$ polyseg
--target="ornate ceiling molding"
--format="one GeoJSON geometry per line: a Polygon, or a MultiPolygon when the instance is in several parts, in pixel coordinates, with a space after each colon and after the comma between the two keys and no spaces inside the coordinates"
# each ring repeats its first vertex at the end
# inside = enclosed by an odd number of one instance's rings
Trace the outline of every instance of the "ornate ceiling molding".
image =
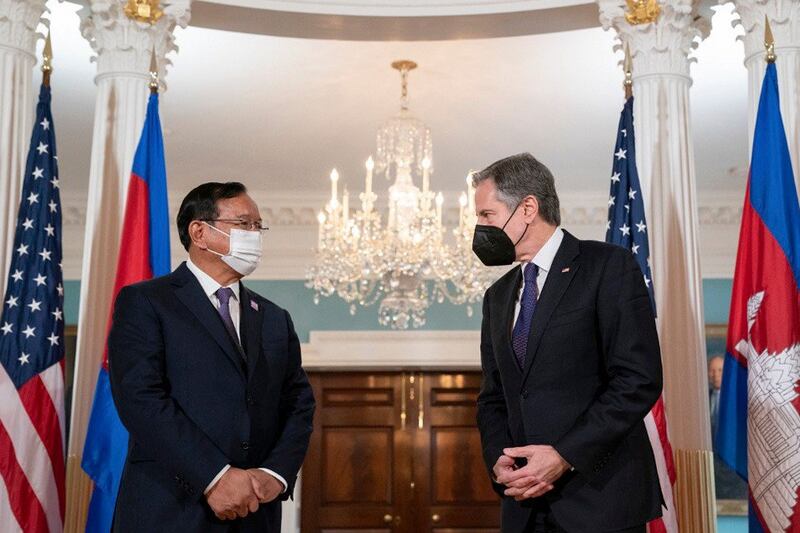
{"type": "Polygon", "coordinates": [[[376,16],[306,13],[232,5],[224,5],[209,1],[193,1],[192,6],[192,26],[244,33],[310,39],[325,39],[359,41],[433,41],[506,37],[550,33],[597,27],[598,21],[597,5],[593,2],[586,2],[560,7],[522,11],[485,14],[468,14],[448,16],[376,16]]]}
{"type": "MultiPolygon", "coordinates": [[[[318,195],[310,196],[293,193],[277,194],[258,191],[250,191],[259,206],[264,220],[272,227],[317,227],[317,213],[320,205],[324,205],[325,197],[318,195]]],[[[563,226],[601,226],[605,224],[607,217],[606,197],[593,194],[573,193],[560,194],[562,222],[563,226]]],[[[719,195],[708,193],[700,193],[698,197],[700,223],[706,225],[739,225],[742,211],[742,199],[732,195],[725,195],[720,199],[719,195]]],[[[64,226],[84,226],[86,217],[86,193],[62,192],[63,213],[62,218],[64,226]]],[[[444,223],[451,226],[458,223],[458,208],[451,207],[444,210],[444,223]]],[[[182,197],[174,192],[169,195],[170,215],[174,217],[179,208],[182,197]]],[[[457,198],[457,192],[446,192],[446,198],[457,198]]]]}

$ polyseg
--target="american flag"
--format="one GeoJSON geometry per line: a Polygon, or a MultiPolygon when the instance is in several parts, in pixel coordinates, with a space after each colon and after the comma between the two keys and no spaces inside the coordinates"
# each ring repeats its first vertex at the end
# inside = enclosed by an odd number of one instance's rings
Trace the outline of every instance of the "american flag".
{"type": "Polygon", "coordinates": [[[644,275],[644,281],[648,288],[655,313],[655,303],[652,278],[649,263],[649,248],[644,204],[635,159],[635,143],[633,125],[633,97],[629,97],[626,102],[620,118],[613,160],[610,193],[608,204],[608,221],[606,227],[606,242],[616,244],[631,250],[644,275]]]}
{"type": "MultiPolygon", "coordinates": [[[[655,315],[655,302],[652,277],[649,264],[649,247],[644,202],[636,165],[633,114],[633,97],[628,97],[620,117],[613,159],[606,231],[606,242],[623,246],[632,252],[643,274],[650,296],[651,304],[655,315]]],[[[663,398],[661,396],[645,418],[645,424],[654,454],[665,504],[662,517],[648,523],[649,533],[677,533],[678,528],[672,488],[676,479],[676,474],[671,445],[669,441],[663,398]]]]}
{"type": "Polygon", "coordinates": [[[43,84],[40,90],[36,119],[28,155],[6,290],[0,325],[0,482],[0,532],[59,532],[63,530],[65,502],[64,423],[64,341],[61,213],[55,137],[50,106],[51,88],[43,84]]]}

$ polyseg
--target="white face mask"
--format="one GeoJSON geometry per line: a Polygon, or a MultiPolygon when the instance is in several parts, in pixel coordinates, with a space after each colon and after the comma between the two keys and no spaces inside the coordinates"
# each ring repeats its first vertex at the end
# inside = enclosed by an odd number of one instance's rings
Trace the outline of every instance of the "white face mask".
{"type": "Polygon", "coordinates": [[[233,228],[229,234],[210,224],[204,223],[209,227],[229,237],[229,250],[228,254],[221,254],[208,248],[208,251],[219,256],[221,260],[243,276],[246,276],[252,273],[258,265],[262,256],[262,250],[261,233],[258,231],[250,231],[233,228]]]}

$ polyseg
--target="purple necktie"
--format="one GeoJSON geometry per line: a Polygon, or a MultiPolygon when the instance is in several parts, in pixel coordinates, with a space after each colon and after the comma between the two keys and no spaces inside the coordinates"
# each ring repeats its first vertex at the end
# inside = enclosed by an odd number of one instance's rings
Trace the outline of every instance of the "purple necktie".
{"type": "Polygon", "coordinates": [[[521,369],[524,369],[528,341],[531,323],[538,299],[538,287],[536,281],[538,273],[538,266],[532,263],[528,263],[524,270],[524,287],[520,302],[520,310],[512,334],[512,346],[517,361],[521,369]]]}
{"type": "Polygon", "coordinates": [[[244,356],[244,352],[242,351],[238,335],[232,320],[230,313],[229,301],[233,295],[232,289],[228,287],[220,287],[215,293],[220,303],[218,311],[226,328],[232,339],[242,355],[244,356]]]}

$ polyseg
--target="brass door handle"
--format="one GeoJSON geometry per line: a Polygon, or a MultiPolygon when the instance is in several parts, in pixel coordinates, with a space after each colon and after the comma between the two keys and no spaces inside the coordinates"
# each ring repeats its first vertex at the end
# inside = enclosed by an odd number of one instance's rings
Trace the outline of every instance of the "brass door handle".
{"type": "Polygon", "coordinates": [[[419,379],[419,383],[418,406],[418,428],[423,430],[424,426],[424,410],[425,406],[424,401],[424,392],[423,388],[424,384],[424,375],[420,372],[419,379]]]}
{"type": "Polygon", "coordinates": [[[406,426],[407,415],[406,394],[406,375],[407,374],[403,373],[401,383],[401,413],[400,417],[401,421],[401,430],[405,430],[406,426]]]}
{"type": "Polygon", "coordinates": [[[431,517],[432,522],[437,523],[440,521],[440,515],[436,514],[433,514],[431,517]]]}
{"type": "Polygon", "coordinates": [[[383,519],[385,523],[391,523],[393,520],[393,516],[389,514],[385,514],[387,515],[384,515],[383,519]]]}

